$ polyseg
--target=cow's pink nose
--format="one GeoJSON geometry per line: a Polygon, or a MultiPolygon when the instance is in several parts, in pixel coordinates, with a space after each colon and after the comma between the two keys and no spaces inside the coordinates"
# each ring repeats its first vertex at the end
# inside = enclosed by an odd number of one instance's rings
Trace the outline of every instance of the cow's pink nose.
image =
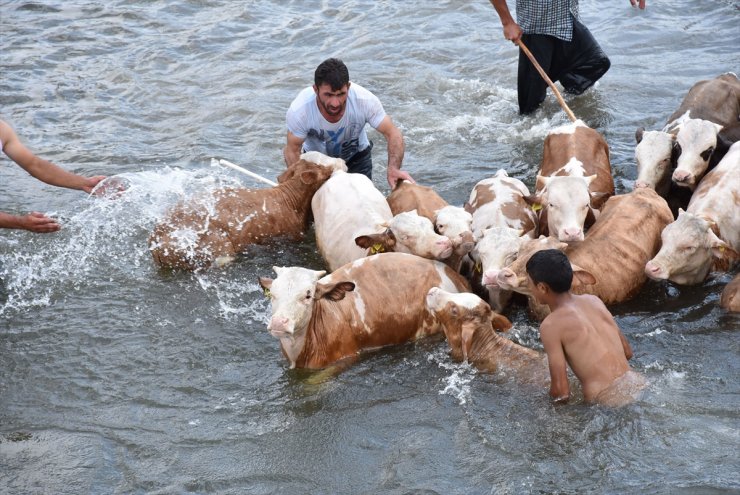
{"type": "Polygon", "coordinates": [[[650,188],[650,186],[647,182],[638,180],[638,181],[635,182],[635,187],[636,189],[643,188],[650,188]]]}
{"type": "Polygon", "coordinates": [[[503,268],[498,274],[497,278],[497,282],[500,287],[515,287],[516,277],[513,271],[507,268],[503,268]]]}
{"type": "Polygon", "coordinates": [[[558,239],[562,242],[582,241],[584,237],[582,229],[575,227],[571,227],[563,229],[563,234],[561,239],[558,239]]]}
{"type": "Polygon", "coordinates": [[[489,269],[484,272],[482,279],[482,285],[487,286],[498,287],[498,280],[497,280],[500,270],[493,269],[489,269]]]}
{"type": "Polygon", "coordinates": [[[286,333],[288,330],[288,326],[289,320],[285,317],[274,316],[271,320],[268,326],[268,331],[275,333],[286,333]]]}
{"type": "Polygon", "coordinates": [[[674,181],[674,182],[681,183],[689,183],[692,175],[690,172],[683,170],[675,170],[672,177],[674,181]]]}

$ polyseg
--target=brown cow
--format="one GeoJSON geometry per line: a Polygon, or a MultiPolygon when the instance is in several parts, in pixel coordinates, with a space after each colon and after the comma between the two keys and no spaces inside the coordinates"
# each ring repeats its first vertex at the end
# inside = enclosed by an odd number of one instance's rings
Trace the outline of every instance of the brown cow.
{"type": "Polygon", "coordinates": [[[506,318],[492,311],[489,305],[479,297],[471,293],[451,293],[433,286],[427,293],[426,302],[427,307],[442,324],[451,352],[451,357],[457,361],[467,361],[477,368],[486,371],[511,370],[516,372],[518,378],[545,387],[549,382],[549,372],[545,354],[519,345],[497,334],[496,329],[509,329],[512,325],[506,318]]]}
{"type": "Polygon", "coordinates": [[[275,267],[277,279],[259,278],[260,285],[271,295],[272,315],[268,328],[272,335],[280,340],[281,347],[292,368],[323,368],[339,360],[357,355],[361,350],[406,342],[442,331],[438,321],[425,307],[424,300],[430,287],[442,287],[451,292],[469,291],[469,287],[464,278],[442,263],[403,253],[383,253],[350,262],[324,278],[325,272],[296,267],[275,267]]]}
{"type": "Polygon", "coordinates": [[[432,222],[437,233],[449,238],[453,246],[453,254],[444,262],[454,270],[459,271],[462,260],[474,247],[474,242],[471,227],[472,215],[460,207],[450,205],[430,187],[423,186],[403,180],[399,180],[396,186],[386,199],[394,216],[404,212],[416,211],[418,215],[428,218],[432,222]]]}
{"type": "Polygon", "coordinates": [[[565,242],[579,241],[584,239],[584,228],[589,226],[595,218],[595,210],[600,210],[605,201],[614,194],[614,183],[611,171],[608,146],[604,138],[597,132],[579,120],[574,123],[559,127],[551,131],[545,139],[543,157],[537,178],[535,195],[529,199],[535,205],[541,205],[539,224],[539,232],[544,235],[552,235],[565,242]]]}
{"type": "Polygon", "coordinates": [[[278,179],[279,185],[266,189],[226,188],[217,190],[197,198],[181,202],[169,211],[165,218],[157,224],[149,238],[149,248],[156,263],[162,267],[190,270],[205,268],[213,264],[220,266],[230,262],[250,245],[267,242],[277,236],[302,237],[310,221],[310,204],[313,193],[337,170],[347,170],[343,160],[328,157],[317,152],[310,152],[302,155],[300,160],[288,168],[278,179]]]}
{"type": "Polygon", "coordinates": [[[731,312],[740,312],[740,273],[738,273],[725,287],[721,295],[720,304],[721,307],[731,312]]]}
{"type": "Polygon", "coordinates": [[[551,248],[564,250],[573,266],[574,274],[572,291],[577,294],[587,293],[598,296],[605,304],[612,304],[628,300],[638,292],[647,278],[644,272],[645,263],[659,250],[661,232],[673,219],[666,201],[651,189],[641,188],[626,194],[614,196],[608,200],[599,217],[582,242],[568,245],[551,238],[542,238],[525,242],[521,247],[518,257],[510,266],[500,271],[497,280],[502,288],[530,295],[526,271],[526,263],[534,252],[551,248]]]}

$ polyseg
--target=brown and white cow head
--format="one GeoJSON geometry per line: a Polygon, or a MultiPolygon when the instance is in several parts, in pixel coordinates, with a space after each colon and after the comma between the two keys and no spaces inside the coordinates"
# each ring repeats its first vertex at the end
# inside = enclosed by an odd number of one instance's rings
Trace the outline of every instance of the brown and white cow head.
{"type": "Polygon", "coordinates": [[[637,165],[637,178],[635,182],[635,188],[649,188],[654,190],[665,197],[669,191],[672,168],[675,161],[675,143],[676,135],[661,131],[645,131],[641,128],[636,131],[637,145],[635,149],[635,158],[637,165]]]}
{"type": "MultiPolygon", "coordinates": [[[[552,237],[548,237],[540,236],[539,239],[525,239],[521,246],[516,260],[508,267],[501,270],[498,275],[497,282],[502,289],[514,291],[528,296],[532,295],[528,280],[528,275],[526,271],[526,264],[535,252],[546,249],[557,249],[563,251],[567,250],[568,244],[558,241],[552,237]]],[[[586,285],[593,285],[597,283],[594,275],[575,264],[571,263],[571,267],[573,272],[573,278],[572,289],[586,285]]]]}
{"type": "Polygon", "coordinates": [[[293,367],[301,353],[305,343],[306,333],[317,301],[323,299],[334,301],[342,300],[346,293],[354,290],[355,284],[350,281],[343,281],[335,282],[328,279],[323,283],[318,281],[327,273],[323,271],[317,271],[300,267],[272,267],[278,276],[274,280],[266,277],[260,277],[259,282],[265,293],[270,298],[272,309],[272,316],[267,328],[273,336],[279,339],[283,351],[293,367]]]}
{"type": "Polygon", "coordinates": [[[498,288],[497,279],[499,271],[508,266],[516,260],[520,247],[523,241],[522,231],[506,227],[496,227],[484,230],[482,236],[471,253],[471,257],[475,264],[475,274],[481,277],[481,284],[489,288],[498,288]]]}
{"type": "Polygon", "coordinates": [[[471,227],[473,216],[461,207],[449,205],[436,211],[435,216],[435,229],[437,233],[450,239],[455,254],[463,256],[469,253],[473,248],[474,244],[473,235],[471,227]]]}
{"type": "Polygon", "coordinates": [[[448,237],[437,234],[432,223],[428,218],[418,215],[416,210],[396,214],[389,223],[388,228],[385,232],[358,236],[355,241],[358,246],[366,249],[370,249],[374,252],[384,252],[393,251],[416,255],[424,258],[440,260],[450,257],[453,251],[453,245],[448,237]]]}
{"type": "Polygon", "coordinates": [[[647,262],[645,268],[645,275],[654,280],[669,280],[678,284],[690,285],[701,283],[709,273],[715,258],[723,260],[738,260],[738,253],[714,233],[711,221],[680,209],[678,218],[672,223],[665,227],[661,234],[662,245],[660,250],[653,259],[647,262]]]}
{"type": "Polygon", "coordinates": [[[348,170],[344,160],[340,158],[333,158],[316,151],[303,153],[299,160],[287,168],[277,179],[278,183],[281,184],[298,175],[301,177],[301,181],[305,184],[313,184],[325,182],[336,171],[345,172],[348,170]]]}
{"type": "Polygon", "coordinates": [[[490,332],[492,328],[499,331],[505,331],[511,328],[511,322],[503,316],[492,311],[489,305],[474,293],[451,293],[437,287],[432,287],[428,292],[426,298],[426,307],[435,316],[442,326],[454,360],[467,362],[473,342],[476,331],[486,331],[490,332]]]}
{"type": "Polygon", "coordinates": [[[708,168],[710,159],[717,145],[717,136],[723,126],[706,120],[698,119],[688,119],[680,125],[676,138],[679,154],[676,168],[673,172],[672,179],[678,186],[694,189],[708,168]]]}
{"type": "Polygon", "coordinates": [[[546,215],[549,234],[564,242],[582,241],[584,237],[584,224],[589,213],[593,214],[591,206],[591,195],[589,191],[589,186],[596,176],[581,177],[577,176],[554,176],[546,177],[537,175],[537,189],[539,193],[526,199],[535,209],[539,204],[543,209],[543,215],[546,215]]]}

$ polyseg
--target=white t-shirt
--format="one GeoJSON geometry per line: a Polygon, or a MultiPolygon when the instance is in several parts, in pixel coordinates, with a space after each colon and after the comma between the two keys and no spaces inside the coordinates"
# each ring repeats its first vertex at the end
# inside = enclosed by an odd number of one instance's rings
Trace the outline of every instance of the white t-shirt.
{"type": "Polygon", "coordinates": [[[303,144],[303,151],[317,151],[332,157],[340,157],[347,160],[370,145],[364,127],[367,122],[375,129],[380,125],[386,114],[378,98],[369,91],[355,83],[350,83],[345,111],[341,119],[336,123],[330,123],[321,115],[316,100],[316,95],[312,86],[301,91],[291,104],[286,115],[287,129],[297,137],[305,140],[303,144]]]}

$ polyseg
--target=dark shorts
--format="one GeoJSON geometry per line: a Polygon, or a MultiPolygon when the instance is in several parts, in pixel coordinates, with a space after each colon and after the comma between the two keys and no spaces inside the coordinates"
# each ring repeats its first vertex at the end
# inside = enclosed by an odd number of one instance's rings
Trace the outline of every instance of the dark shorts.
{"type": "MultiPolygon", "coordinates": [[[[548,35],[524,34],[521,39],[553,82],[560,81],[566,91],[572,94],[581,94],[606,73],[610,66],[610,61],[587,28],[574,18],[573,23],[573,36],[571,41],[565,41],[548,35]]],[[[543,79],[524,53],[520,49],[517,86],[520,114],[530,113],[537,109],[546,96],[547,84],[543,79]]]]}
{"type": "Polygon", "coordinates": [[[365,175],[372,180],[372,162],[371,151],[374,143],[370,142],[369,146],[363,150],[356,153],[348,160],[346,162],[348,168],[348,172],[353,173],[360,173],[365,175]]]}

